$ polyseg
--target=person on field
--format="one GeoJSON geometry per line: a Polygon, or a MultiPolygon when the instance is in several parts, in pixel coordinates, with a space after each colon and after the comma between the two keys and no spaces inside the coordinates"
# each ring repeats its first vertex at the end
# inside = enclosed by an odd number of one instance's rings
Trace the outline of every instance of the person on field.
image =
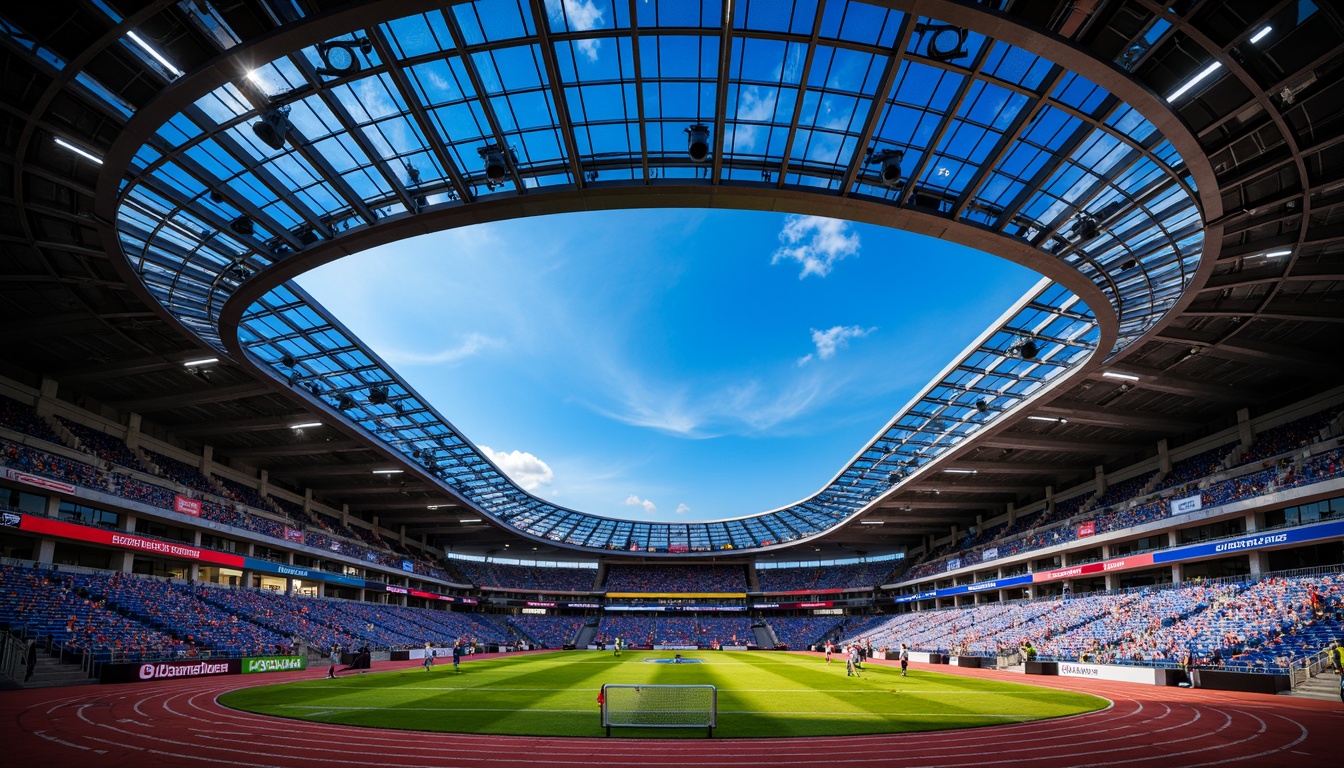
{"type": "Polygon", "coordinates": [[[860,654],[859,647],[856,643],[850,645],[848,649],[847,662],[847,676],[851,676],[858,677],[860,668],[860,654]]]}
{"type": "Polygon", "coordinates": [[[834,645],[831,641],[827,641],[825,645],[825,662],[829,665],[832,661],[833,653],[834,649],[834,645]]]}
{"type": "Polygon", "coordinates": [[[464,645],[461,639],[460,639],[455,642],[452,651],[452,659],[455,672],[460,672],[460,666],[461,658],[464,652],[464,645]]]}
{"type": "Polygon", "coordinates": [[[435,650],[432,647],[430,642],[425,643],[423,666],[428,673],[434,665],[435,650]]]}
{"type": "Polygon", "coordinates": [[[901,670],[901,676],[903,677],[907,676],[907,672],[909,661],[909,652],[906,644],[902,642],[900,649],[899,658],[901,670]]]}
{"type": "Polygon", "coordinates": [[[623,644],[622,640],[619,636],[615,638],[613,646],[614,648],[614,657],[620,657],[622,652],[623,644]]]}

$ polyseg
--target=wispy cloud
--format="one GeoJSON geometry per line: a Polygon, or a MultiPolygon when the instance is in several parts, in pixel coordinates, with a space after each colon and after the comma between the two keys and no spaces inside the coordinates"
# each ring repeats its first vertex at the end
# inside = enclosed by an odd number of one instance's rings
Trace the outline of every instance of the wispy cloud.
{"type": "Polygon", "coordinates": [[[860,236],[855,232],[851,232],[849,222],[817,216],[789,216],[778,238],[782,244],[774,253],[770,262],[777,265],[782,261],[794,261],[801,265],[800,280],[812,274],[823,278],[830,273],[835,263],[860,251],[860,236]]]}
{"type": "Polygon", "coordinates": [[[651,513],[656,512],[656,505],[651,500],[645,499],[640,499],[636,494],[631,494],[625,500],[623,504],[627,506],[633,506],[642,507],[646,512],[651,513]]]}
{"type": "MultiPolygon", "coordinates": [[[[850,340],[864,337],[875,331],[875,327],[865,329],[859,326],[835,326],[824,331],[811,328],[811,335],[815,348],[815,358],[822,360],[827,360],[834,356],[837,350],[847,347],[850,340]]],[[[799,365],[805,365],[814,359],[814,353],[809,353],[798,360],[799,365]]]]}
{"type": "Polygon", "coordinates": [[[469,334],[457,345],[428,353],[386,348],[381,356],[391,365],[427,365],[455,363],[486,351],[504,347],[504,341],[482,334],[473,332],[469,334]]]}
{"type": "MultiPolygon", "coordinates": [[[[603,11],[591,0],[546,0],[548,14],[553,22],[560,23],[567,20],[570,29],[576,31],[589,31],[603,26],[603,11]]],[[[593,62],[597,61],[601,40],[586,39],[576,41],[576,49],[593,62]]]]}
{"type": "Polygon", "coordinates": [[[679,503],[675,511],[675,514],[682,515],[687,513],[691,511],[690,507],[684,503],[679,503]]]}
{"type": "Polygon", "coordinates": [[[554,480],[554,474],[550,466],[533,454],[516,450],[510,452],[494,451],[489,446],[480,446],[483,453],[511,479],[525,490],[532,491],[543,485],[548,485],[554,480]]]}

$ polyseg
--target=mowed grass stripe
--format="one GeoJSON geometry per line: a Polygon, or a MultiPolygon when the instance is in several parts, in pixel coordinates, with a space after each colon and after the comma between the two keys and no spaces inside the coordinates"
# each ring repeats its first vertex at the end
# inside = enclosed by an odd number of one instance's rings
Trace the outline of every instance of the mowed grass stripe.
{"type": "MultiPolygon", "coordinates": [[[[608,653],[579,651],[472,661],[455,674],[450,665],[438,665],[430,673],[417,669],[245,689],[222,695],[221,703],[244,710],[318,722],[429,731],[550,736],[597,736],[602,734],[596,695],[602,684],[713,684],[719,689],[719,737],[837,735],[948,729],[1056,717],[1099,709],[1108,703],[1097,697],[1006,682],[913,671],[903,679],[897,669],[871,665],[859,678],[846,678],[843,664],[826,665],[817,657],[765,652],[682,652],[683,657],[704,659],[702,664],[645,664],[644,658],[672,658],[673,652],[628,652],[619,659],[608,653]]],[[[620,736],[703,737],[696,729],[619,729],[620,736]]]]}

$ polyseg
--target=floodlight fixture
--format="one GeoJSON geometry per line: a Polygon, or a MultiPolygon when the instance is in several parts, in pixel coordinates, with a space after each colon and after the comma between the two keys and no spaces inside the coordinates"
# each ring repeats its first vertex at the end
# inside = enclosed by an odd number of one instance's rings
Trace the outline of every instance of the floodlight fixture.
{"type": "Polygon", "coordinates": [[[296,430],[300,430],[310,428],[314,428],[322,426],[322,422],[305,422],[291,425],[290,428],[296,430]]]}
{"type": "Polygon", "coordinates": [[[881,183],[888,188],[895,188],[899,185],[902,174],[901,161],[903,157],[903,150],[889,148],[878,150],[874,148],[868,151],[867,161],[868,165],[880,165],[879,178],[881,183]]]}
{"type": "Polygon", "coordinates": [[[1123,380],[1128,381],[1139,381],[1140,377],[1136,375],[1122,373],[1114,371],[1106,371],[1101,374],[1103,377],[1123,380]]]}
{"type": "Polygon", "coordinates": [[[1272,26],[1266,26],[1262,28],[1253,36],[1248,40],[1252,44],[1257,44],[1274,30],[1272,26]]]}
{"type": "Polygon", "coordinates": [[[1040,352],[1039,346],[1034,339],[1025,339],[1015,348],[1020,357],[1025,360],[1032,360],[1036,359],[1040,352]]]}
{"type": "Polygon", "coordinates": [[[376,386],[370,388],[368,394],[368,402],[373,405],[381,405],[386,403],[388,399],[388,393],[386,388],[376,386]]]}
{"type": "Polygon", "coordinates": [[[699,163],[705,162],[710,157],[710,128],[702,123],[696,123],[685,129],[688,139],[688,154],[692,161],[699,163]]]}
{"type": "Polygon", "coordinates": [[[322,42],[317,45],[317,52],[324,65],[315,69],[316,74],[326,77],[346,77],[359,72],[363,65],[355,54],[357,50],[367,55],[371,53],[373,48],[371,42],[366,36],[355,40],[339,40],[322,42]]]}
{"type": "Polygon", "coordinates": [[[372,470],[372,474],[389,475],[396,474],[400,474],[404,472],[404,470],[398,469],[375,469],[377,470],[372,470]]]}
{"type": "Polygon", "coordinates": [[[1074,223],[1071,231],[1075,239],[1079,242],[1085,242],[1093,239],[1100,234],[1101,227],[1097,219],[1090,214],[1086,213],[1081,213],[1074,223]]]}
{"type": "Polygon", "coordinates": [[[275,150],[283,149],[292,126],[287,117],[290,107],[274,107],[267,110],[261,117],[259,121],[252,123],[253,132],[261,142],[275,150]]]}
{"type": "Polygon", "coordinates": [[[294,368],[297,364],[297,360],[292,354],[286,353],[283,354],[280,362],[283,367],[294,368]]]}
{"type": "Polygon", "coordinates": [[[984,399],[976,400],[975,406],[976,410],[981,413],[985,413],[989,411],[990,407],[988,401],[984,399]]]}
{"type": "Polygon", "coordinates": [[[213,357],[208,358],[185,361],[182,363],[184,367],[191,368],[210,364],[218,362],[218,358],[213,357]]]}
{"type": "Polygon", "coordinates": [[[484,163],[487,182],[492,187],[503,182],[508,172],[508,161],[506,157],[505,150],[501,145],[494,143],[488,143],[477,149],[478,156],[482,159],[484,163]]]}
{"type": "Polygon", "coordinates": [[[944,473],[955,474],[966,474],[973,475],[978,474],[978,470],[972,469],[962,469],[950,468],[942,470],[944,473]]]}
{"type": "Polygon", "coordinates": [[[338,408],[341,410],[350,410],[356,407],[357,404],[352,397],[345,393],[341,393],[338,397],[338,408]]]}
{"type": "Polygon", "coordinates": [[[969,33],[965,28],[944,24],[922,23],[916,25],[915,30],[921,41],[925,41],[925,35],[929,35],[925,44],[925,55],[931,59],[942,62],[952,61],[969,55],[966,45],[969,33]]]}

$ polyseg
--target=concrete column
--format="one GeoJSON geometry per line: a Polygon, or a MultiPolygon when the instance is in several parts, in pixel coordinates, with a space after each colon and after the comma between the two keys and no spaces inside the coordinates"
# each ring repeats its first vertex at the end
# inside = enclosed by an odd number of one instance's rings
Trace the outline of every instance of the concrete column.
{"type": "Polygon", "coordinates": [[[134,532],[135,530],[137,518],[133,513],[126,513],[123,518],[122,530],[126,532],[134,532]]]}
{"type": "Polygon", "coordinates": [[[320,598],[325,596],[325,582],[317,581],[317,596],[320,598]]]}
{"type": "Polygon", "coordinates": [[[188,577],[190,581],[195,582],[199,580],[199,571],[200,567],[198,563],[190,563],[188,571],[188,577]]]}
{"type": "Polygon", "coordinates": [[[285,590],[285,595],[292,595],[294,592],[295,580],[290,577],[286,577],[285,582],[286,585],[285,590]]]}
{"type": "Polygon", "coordinates": [[[1263,527],[1260,522],[1263,513],[1249,512],[1245,515],[1245,529],[1247,533],[1252,533],[1258,531],[1263,527]]]}
{"type": "Polygon", "coordinates": [[[1171,572],[1173,585],[1178,585],[1182,583],[1181,574],[1181,565],[1178,563],[1173,563],[1171,567],[1171,572]]]}
{"type": "Polygon", "coordinates": [[[213,458],[213,446],[207,444],[204,448],[200,464],[200,471],[208,478],[212,474],[213,458]]]}
{"type": "Polygon", "coordinates": [[[1179,537],[1178,533],[1174,530],[1170,530],[1167,532],[1168,538],[1168,545],[1173,547],[1179,545],[1179,537]]]}
{"type": "Polygon", "coordinates": [[[1112,572],[1105,575],[1105,589],[1108,591],[1113,591],[1119,588],[1119,583],[1118,574],[1112,572]]]}
{"type": "Polygon", "coordinates": [[[1015,504],[1014,502],[1008,502],[1007,505],[1008,525],[1011,525],[1016,522],[1017,516],[1015,504]]]}
{"type": "Polygon", "coordinates": [[[1240,446],[1243,450],[1249,447],[1253,441],[1254,437],[1250,421],[1249,409],[1243,408],[1237,411],[1238,427],[1238,431],[1240,442],[1240,446]]]}
{"type": "Polygon", "coordinates": [[[1262,574],[1268,571],[1267,553],[1263,551],[1250,551],[1249,556],[1250,575],[1254,578],[1260,578],[1262,574]]]}
{"type": "Polygon", "coordinates": [[[202,543],[203,533],[200,531],[195,531],[193,538],[193,545],[197,547],[201,547],[202,543]]]}
{"type": "Polygon", "coordinates": [[[1158,442],[1157,446],[1157,450],[1159,462],[1159,471],[1164,475],[1171,471],[1172,462],[1170,456],[1168,440],[1164,439],[1158,442]]]}
{"type": "Polygon", "coordinates": [[[1095,475],[1095,479],[1094,488],[1097,495],[1103,494],[1107,487],[1105,476],[1105,469],[1103,465],[1098,465],[1094,467],[1095,475]]]}
{"type": "Polygon", "coordinates": [[[403,525],[399,526],[399,540],[403,545],[407,543],[406,527],[403,523],[403,525]]]}
{"type": "Polygon", "coordinates": [[[344,525],[348,525],[349,523],[350,516],[348,503],[343,503],[341,507],[341,520],[344,525]]]}
{"type": "Polygon", "coordinates": [[[290,565],[294,565],[295,552],[289,552],[285,553],[285,562],[290,565]]]}
{"type": "Polygon", "coordinates": [[[129,414],[127,437],[125,441],[129,448],[133,450],[139,447],[139,439],[141,432],[142,418],[140,414],[134,412],[129,414]]]}
{"type": "Polygon", "coordinates": [[[268,470],[260,470],[258,491],[264,498],[268,493],[268,481],[269,475],[268,470]]]}
{"type": "Polygon", "coordinates": [[[40,385],[39,392],[34,404],[34,410],[38,416],[47,416],[53,414],[55,410],[58,382],[43,375],[40,385]]]}
{"type": "Polygon", "coordinates": [[[111,564],[113,570],[125,573],[129,573],[133,571],[134,554],[133,550],[120,553],[114,553],[111,564]]]}
{"type": "Polygon", "coordinates": [[[54,496],[47,496],[45,515],[49,517],[56,517],[59,513],[61,498],[54,496]]]}
{"type": "Polygon", "coordinates": [[[1053,513],[1055,504],[1054,500],[1055,490],[1054,486],[1048,486],[1045,488],[1046,502],[1045,514],[1053,513]]]}
{"type": "Polygon", "coordinates": [[[308,514],[311,510],[313,497],[313,492],[311,488],[305,488],[303,507],[303,511],[308,514]]]}
{"type": "Polygon", "coordinates": [[[54,562],[54,551],[56,543],[53,539],[39,539],[36,555],[36,559],[38,563],[50,564],[54,562]]]}

